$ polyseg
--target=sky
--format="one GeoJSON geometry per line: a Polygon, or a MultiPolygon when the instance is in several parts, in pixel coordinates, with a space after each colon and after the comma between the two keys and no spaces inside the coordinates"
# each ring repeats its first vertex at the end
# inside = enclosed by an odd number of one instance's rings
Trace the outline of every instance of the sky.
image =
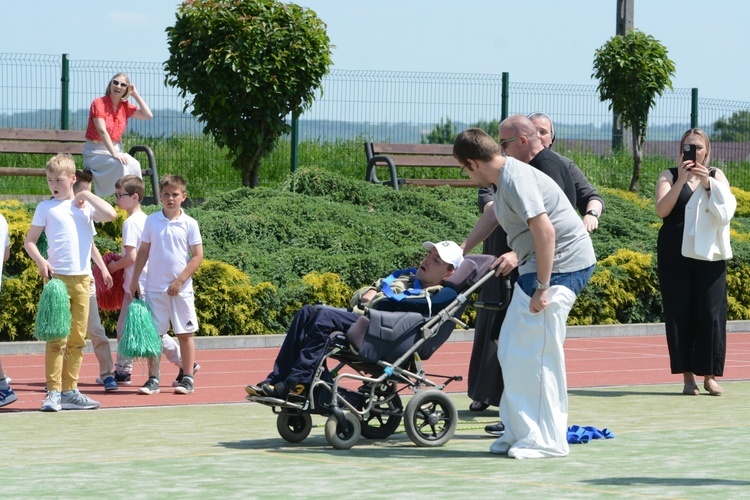
{"type": "MultiPolygon", "coordinates": [[[[506,0],[297,0],[298,4],[311,9],[327,24],[335,69],[497,74],[508,71],[511,81],[521,83],[597,85],[591,77],[594,52],[615,34],[617,0],[537,0],[529,3],[506,0]]],[[[0,53],[69,55],[73,60],[92,60],[162,62],[169,58],[165,29],[174,24],[178,0],[130,0],[124,3],[107,0],[27,0],[4,1],[0,21],[0,53]]],[[[750,66],[745,59],[750,43],[750,0],[634,0],[634,27],[660,40],[676,66],[673,88],[698,88],[700,98],[750,102],[750,66]]]]}

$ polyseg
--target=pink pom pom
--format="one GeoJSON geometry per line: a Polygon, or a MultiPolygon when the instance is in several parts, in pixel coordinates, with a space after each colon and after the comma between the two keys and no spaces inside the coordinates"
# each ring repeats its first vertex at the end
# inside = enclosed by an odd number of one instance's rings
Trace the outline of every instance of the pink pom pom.
{"type": "MultiPolygon", "coordinates": [[[[124,294],[123,284],[124,280],[124,271],[121,269],[112,274],[113,282],[113,286],[107,290],[100,268],[93,266],[93,274],[95,282],[97,303],[100,309],[106,311],[118,311],[121,307],[124,294]]],[[[113,252],[108,252],[102,256],[104,263],[108,264],[119,260],[122,256],[113,252]]]]}

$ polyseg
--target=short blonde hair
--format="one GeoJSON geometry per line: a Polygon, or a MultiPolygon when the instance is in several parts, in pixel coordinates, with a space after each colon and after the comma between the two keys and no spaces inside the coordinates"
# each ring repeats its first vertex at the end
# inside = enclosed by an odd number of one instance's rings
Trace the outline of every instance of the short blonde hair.
{"type": "Polygon", "coordinates": [[[59,174],[61,173],[70,175],[72,177],[76,172],[76,167],[74,159],[70,154],[64,153],[56,155],[49,160],[46,165],[46,172],[55,174],[59,174]]]}

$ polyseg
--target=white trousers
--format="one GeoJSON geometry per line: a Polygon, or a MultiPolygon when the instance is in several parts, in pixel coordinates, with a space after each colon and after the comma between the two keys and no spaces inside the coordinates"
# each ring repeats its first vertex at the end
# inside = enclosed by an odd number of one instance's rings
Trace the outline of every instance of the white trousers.
{"type": "MultiPolygon", "coordinates": [[[[115,182],[125,175],[135,175],[141,179],[142,173],[140,164],[136,159],[128,155],[128,164],[122,164],[117,158],[113,157],[103,144],[91,141],[87,141],[84,145],[83,152],[83,162],[84,168],[91,170],[94,179],[94,192],[101,197],[114,195],[115,189],[115,182]]],[[[120,143],[114,143],[114,147],[118,152],[122,152],[122,147],[120,143]]]]}
{"type": "Polygon", "coordinates": [[[490,447],[493,453],[507,453],[511,457],[519,459],[567,456],[569,452],[567,440],[568,408],[566,372],[563,345],[565,339],[567,318],[577,296],[565,286],[552,286],[548,293],[549,304],[541,313],[532,313],[529,309],[531,299],[517,284],[499,335],[498,357],[504,376],[505,387],[499,405],[500,418],[505,425],[505,434],[490,447]]]}

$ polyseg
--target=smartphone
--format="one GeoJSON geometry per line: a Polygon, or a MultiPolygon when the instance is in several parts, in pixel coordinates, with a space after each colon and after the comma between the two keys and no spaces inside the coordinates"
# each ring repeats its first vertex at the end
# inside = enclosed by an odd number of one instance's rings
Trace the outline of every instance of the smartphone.
{"type": "Polygon", "coordinates": [[[683,147],[683,152],[682,157],[683,161],[696,161],[696,144],[684,144],[683,147]]]}

